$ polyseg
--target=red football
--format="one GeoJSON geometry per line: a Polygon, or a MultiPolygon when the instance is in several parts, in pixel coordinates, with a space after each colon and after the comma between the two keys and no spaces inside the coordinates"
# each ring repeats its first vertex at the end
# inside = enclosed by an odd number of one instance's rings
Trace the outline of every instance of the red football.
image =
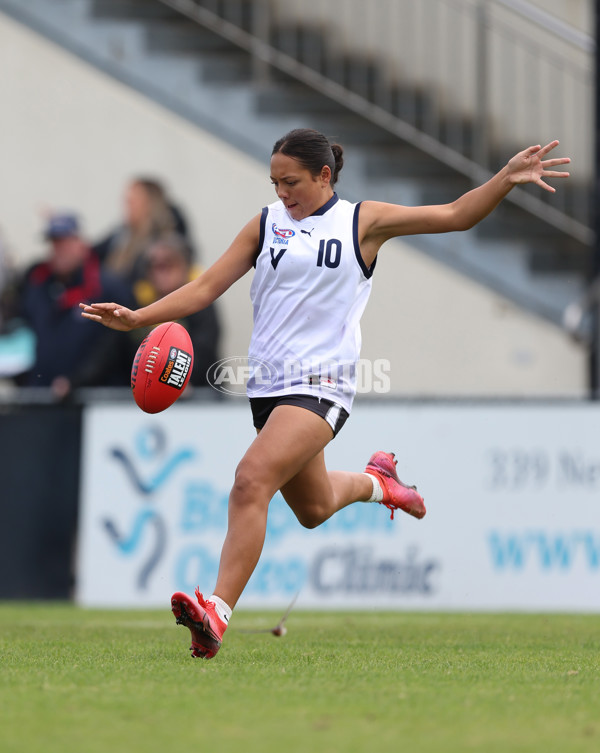
{"type": "Polygon", "coordinates": [[[136,403],[144,411],[151,414],[161,412],[173,404],[182,393],[187,385],[193,368],[193,351],[191,339],[186,329],[178,323],[168,322],[155,327],[141,343],[134,358],[131,375],[131,386],[136,403]]]}

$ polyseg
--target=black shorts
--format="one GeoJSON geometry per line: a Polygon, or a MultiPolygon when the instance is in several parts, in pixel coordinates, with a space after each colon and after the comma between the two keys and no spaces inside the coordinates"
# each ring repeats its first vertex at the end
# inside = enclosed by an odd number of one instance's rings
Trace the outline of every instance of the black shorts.
{"type": "Polygon", "coordinates": [[[292,405],[301,407],[311,411],[322,417],[331,426],[334,438],[341,429],[349,416],[348,412],[338,404],[323,398],[307,395],[282,395],[278,396],[250,398],[250,402],[255,428],[262,429],[274,408],[279,405],[292,405]]]}

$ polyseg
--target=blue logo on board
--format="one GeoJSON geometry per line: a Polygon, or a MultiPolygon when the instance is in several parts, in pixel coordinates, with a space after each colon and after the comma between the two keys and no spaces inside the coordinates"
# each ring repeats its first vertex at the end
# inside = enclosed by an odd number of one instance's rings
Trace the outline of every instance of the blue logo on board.
{"type": "Polygon", "coordinates": [[[121,467],[129,482],[144,504],[133,519],[128,531],[121,531],[113,519],[103,518],[102,524],[111,541],[122,555],[130,557],[146,542],[150,539],[152,543],[148,554],[142,563],[137,578],[137,587],[142,590],[147,587],[150,575],[162,558],[166,548],[167,528],[165,521],[159,512],[153,505],[153,494],[167,484],[177,469],[195,457],[195,452],[189,448],[183,448],[171,452],[167,450],[165,432],[159,427],[151,427],[138,433],[133,451],[126,451],[119,447],[112,447],[109,454],[121,467]],[[151,472],[145,471],[144,466],[150,462],[154,468],[151,472]]]}

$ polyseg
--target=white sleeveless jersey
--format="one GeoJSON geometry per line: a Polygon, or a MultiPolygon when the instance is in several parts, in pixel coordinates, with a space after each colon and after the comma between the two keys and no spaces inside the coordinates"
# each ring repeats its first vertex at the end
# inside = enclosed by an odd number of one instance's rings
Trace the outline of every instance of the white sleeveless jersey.
{"type": "Polygon", "coordinates": [[[335,195],[313,215],[299,221],[292,219],[280,200],[263,209],[259,247],[251,293],[254,312],[254,327],[249,349],[250,377],[246,386],[249,398],[292,394],[312,395],[333,401],[350,412],[356,389],[356,368],[361,346],[360,320],[370,294],[374,264],[367,269],[358,246],[358,216],[360,204],[351,204],[335,195]]]}

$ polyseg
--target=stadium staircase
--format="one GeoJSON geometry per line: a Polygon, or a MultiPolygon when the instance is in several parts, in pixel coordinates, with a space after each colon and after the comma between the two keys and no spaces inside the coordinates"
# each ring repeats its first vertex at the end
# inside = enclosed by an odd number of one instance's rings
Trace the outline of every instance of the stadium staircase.
{"type": "MultiPolygon", "coordinates": [[[[124,83],[267,164],[272,143],[290,128],[310,125],[349,147],[339,192],[350,200],[369,198],[408,204],[448,202],[484,179],[517,149],[513,143],[489,148],[486,168],[467,152],[457,149],[450,135],[458,130],[464,144],[475,144],[487,124],[440,115],[433,136],[427,126],[435,106],[436,91],[406,85],[385,92],[385,103],[381,101],[380,72],[373,60],[347,51],[333,60],[327,49],[327,29],[299,22],[276,25],[265,17],[266,2],[259,0],[29,0],[0,0],[0,10],[124,83]]],[[[559,208],[538,187],[517,188],[494,214],[469,233],[410,238],[415,247],[561,327],[564,308],[583,294],[592,276],[594,238],[590,218],[591,185],[561,184],[559,208]]]]}

